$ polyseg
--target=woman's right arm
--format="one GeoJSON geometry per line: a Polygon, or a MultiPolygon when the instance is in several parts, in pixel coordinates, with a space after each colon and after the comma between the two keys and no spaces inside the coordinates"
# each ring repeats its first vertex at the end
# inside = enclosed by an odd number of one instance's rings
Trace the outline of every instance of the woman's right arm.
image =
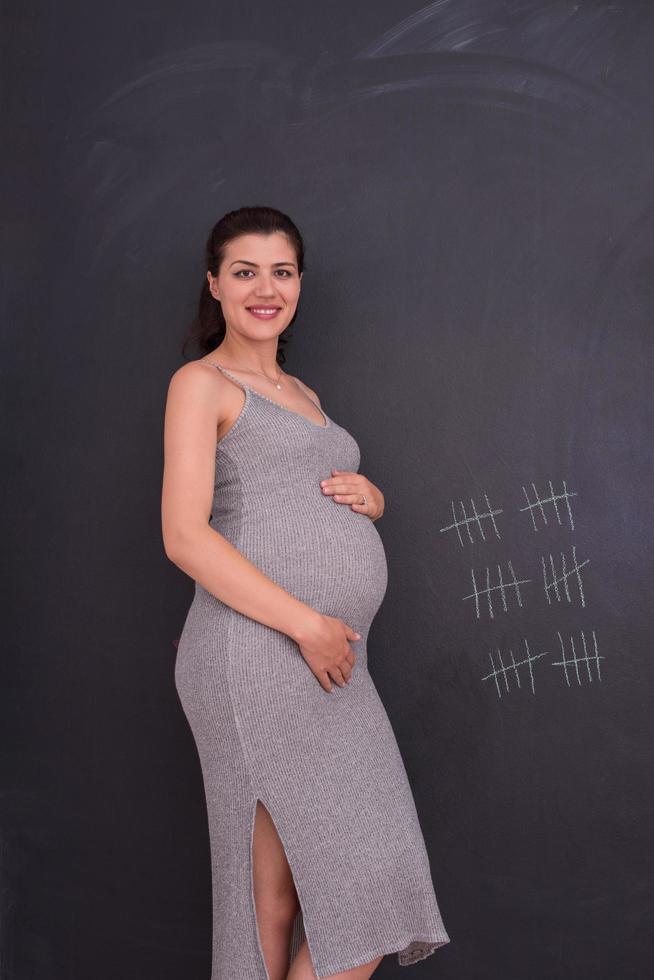
{"type": "Polygon", "coordinates": [[[213,368],[191,361],[177,370],[169,383],[164,422],[164,468],[161,506],[163,543],[166,554],[173,563],[217,598],[241,613],[287,635],[296,642],[310,667],[324,688],[330,690],[328,672],[339,685],[349,679],[355,659],[348,641],[359,637],[354,630],[335,617],[324,616],[292,595],[263,573],[223,536],[209,525],[214,490],[216,437],[217,427],[224,417],[224,386],[229,383],[213,368]]]}

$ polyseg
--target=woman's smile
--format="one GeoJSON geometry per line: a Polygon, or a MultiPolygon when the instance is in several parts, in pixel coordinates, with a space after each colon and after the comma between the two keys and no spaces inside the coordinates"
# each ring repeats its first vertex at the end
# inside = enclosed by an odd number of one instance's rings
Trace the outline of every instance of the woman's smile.
{"type": "Polygon", "coordinates": [[[248,306],[246,308],[251,314],[260,319],[268,320],[274,318],[280,311],[281,307],[261,306],[248,306]]]}

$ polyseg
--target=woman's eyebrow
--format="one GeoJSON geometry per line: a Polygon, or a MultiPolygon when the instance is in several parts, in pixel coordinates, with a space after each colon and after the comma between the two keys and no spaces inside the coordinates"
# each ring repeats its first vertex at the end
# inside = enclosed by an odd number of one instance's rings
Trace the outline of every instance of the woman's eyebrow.
{"type": "MultiPolygon", "coordinates": [[[[239,263],[239,262],[248,265],[258,267],[258,264],[247,260],[234,260],[229,267],[234,264],[239,263]]],[[[273,267],[279,266],[288,265],[295,267],[295,264],[292,262],[277,262],[272,264],[273,267]]]]}

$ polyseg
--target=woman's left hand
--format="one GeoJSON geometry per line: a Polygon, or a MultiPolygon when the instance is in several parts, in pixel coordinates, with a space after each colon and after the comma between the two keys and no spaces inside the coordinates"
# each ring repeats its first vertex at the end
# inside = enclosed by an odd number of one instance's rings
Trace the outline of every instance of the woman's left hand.
{"type": "Polygon", "coordinates": [[[384,496],[379,489],[361,474],[347,471],[331,470],[332,477],[321,481],[320,485],[323,494],[332,496],[337,503],[349,504],[353,510],[367,515],[373,521],[381,517],[384,511],[384,496]],[[366,502],[361,502],[365,496],[366,502]]]}

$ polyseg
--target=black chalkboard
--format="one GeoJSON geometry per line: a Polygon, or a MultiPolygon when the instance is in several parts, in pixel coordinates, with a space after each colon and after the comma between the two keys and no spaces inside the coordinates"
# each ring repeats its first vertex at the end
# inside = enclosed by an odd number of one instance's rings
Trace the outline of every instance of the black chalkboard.
{"type": "MultiPolygon", "coordinates": [[[[209,850],[200,764],[172,682],[175,648],[193,586],[163,555],[159,520],[163,403],[204,276],[202,248],[208,229],[224,212],[245,204],[269,204],[290,213],[305,235],[308,261],[286,366],[317,391],[328,414],[355,435],[362,449],[361,471],[384,490],[387,510],[378,525],[389,561],[389,590],[369,638],[370,668],[396,732],[416,799],[450,944],[413,968],[412,976],[459,980],[593,980],[642,977],[651,970],[654,897],[652,866],[652,491],[654,254],[653,8],[647,2],[446,0],[435,2],[190,4],[50,5],[40,1],[3,9],[4,239],[5,644],[1,666],[2,824],[0,976],[5,980],[209,978],[211,930],[209,850]]],[[[376,975],[400,975],[390,956],[376,975]]]]}

